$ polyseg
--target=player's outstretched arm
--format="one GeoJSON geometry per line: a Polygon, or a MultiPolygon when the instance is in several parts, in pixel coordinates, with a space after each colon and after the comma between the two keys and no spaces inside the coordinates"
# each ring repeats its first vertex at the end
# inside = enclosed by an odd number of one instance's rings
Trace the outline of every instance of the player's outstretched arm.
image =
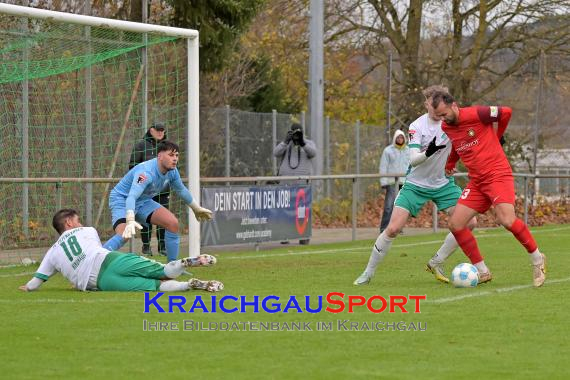
{"type": "Polygon", "coordinates": [[[174,177],[171,183],[171,188],[187,203],[194,213],[198,221],[206,221],[212,219],[212,212],[208,209],[201,207],[183,183],[181,179],[177,170],[173,173],[174,177]]]}
{"type": "Polygon", "coordinates": [[[410,148],[410,166],[415,167],[426,161],[427,159],[425,152],[421,152],[419,148],[413,147],[414,148],[410,148]]]}
{"type": "Polygon", "coordinates": [[[28,283],[19,287],[19,290],[27,292],[29,292],[37,290],[44,282],[45,281],[36,277],[33,277],[28,283]]]}

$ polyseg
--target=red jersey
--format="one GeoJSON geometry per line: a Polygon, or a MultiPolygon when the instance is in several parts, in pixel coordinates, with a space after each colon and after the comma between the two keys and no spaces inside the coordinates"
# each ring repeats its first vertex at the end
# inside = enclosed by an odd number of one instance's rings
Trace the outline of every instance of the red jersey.
{"type": "Polygon", "coordinates": [[[507,176],[512,176],[512,170],[505,154],[499,141],[500,137],[504,134],[513,111],[509,107],[485,106],[473,106],[459,109],[458,123],[452,126],[442,121],[442,129],[452,141],[453,150],[449,157],[446,169],[453,169],[459,157],[468,170],[468,174],[472,182],[487,182],[507,176]],[[494,130],[493,122],[498,122],[497,134],[494,130]]]}

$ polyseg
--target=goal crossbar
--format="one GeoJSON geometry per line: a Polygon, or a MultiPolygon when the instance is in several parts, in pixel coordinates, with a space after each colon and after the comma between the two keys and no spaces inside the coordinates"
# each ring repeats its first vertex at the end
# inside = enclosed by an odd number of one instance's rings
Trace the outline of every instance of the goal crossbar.
{"type": "Polygon", "coordinates": [[[77,24],[95,27],[100,27],[119,30],[140,33],[145,33],[162,34],[175,37],[194,39],[198,37],[198,31],[190,29],[140,23],[128,21],[109,19],[98,17],[74,14],[9,4],[0,3],[0,13],[23,17],[50,20],[56,22],[77,24]]]}

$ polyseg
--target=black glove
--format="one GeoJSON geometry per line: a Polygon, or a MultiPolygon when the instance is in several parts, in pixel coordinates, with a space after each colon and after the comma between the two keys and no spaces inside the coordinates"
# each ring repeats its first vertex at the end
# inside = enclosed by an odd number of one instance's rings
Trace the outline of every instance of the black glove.
{"type": "Polygon", "coordinates": [[[501,146],[503,146],[506,142],[505,137],[503,136],[501,136],[499,140],[501,146]]]}
{"type": "Polygon", "coordinates": [[[284,141],[285,144],[289,144],[289,142],[291,142],[293,135],[293,131],[289,130],[291,131],[288,131],[284,141]]]}
{"type": "Polygon", "coordinates": [[[426,157],[430,157],[431,156],[439,150],[440,150],[446,147],[446,145],[436,145],[435,140],[436,142],[436,138],[435,136],[431,142],[430,142],[426,151],[425,150],[426,157]]]}

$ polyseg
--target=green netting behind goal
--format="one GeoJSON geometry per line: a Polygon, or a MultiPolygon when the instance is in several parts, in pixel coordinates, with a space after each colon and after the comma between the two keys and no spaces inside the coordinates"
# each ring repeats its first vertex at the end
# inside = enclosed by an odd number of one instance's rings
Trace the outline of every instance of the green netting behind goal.
{"type": "MultiPolygon", "coordinates": [[[[2,178],[89,177],[108,177],[112,167],[116,166],[112,176],[119,179],[126,173],[133,145],[143,137],[152,121],[161,121],[167,125],[167,137],[181,146],[180,172],[186,177],[185,164],[187,92],[187,53],[185,40],[162,35],[145,34],[0,15],[0,172],[2,178]],[[124,128],[124,140],[119,140],[124,128]],[[143,66],[145,50],[147,59],[143,66]]],[[[92,185],[92,203],[88,199],[87,183],[0,183],[0,264],[20,259],[21,248],[50,246],[56,236],[51,227],[51,216],[61,207],[75,208],[100,231],[103,240],[112,234],[110,215],[107,204],[107,187],[101,183],[92,185]],[[93,213],[85,215],[89,207],[93,213]]],[[[171,207],[183,224],[186,220],[186,211],[175,199],[171,199],[171,207]]]]}

